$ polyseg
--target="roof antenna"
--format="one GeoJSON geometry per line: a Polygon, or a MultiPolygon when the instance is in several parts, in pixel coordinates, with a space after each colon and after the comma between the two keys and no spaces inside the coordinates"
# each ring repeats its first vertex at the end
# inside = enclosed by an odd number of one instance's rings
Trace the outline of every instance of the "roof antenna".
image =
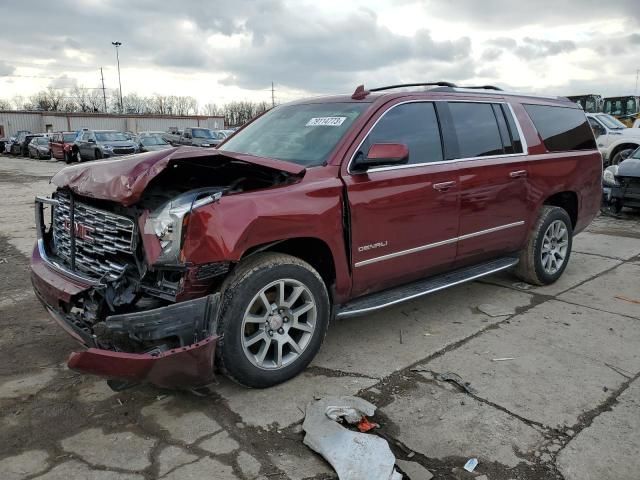
{"type": "Polygon", "coordinates": [[[357,100],[361,100],[365,98],[370,92],[367,90],[365,90],[364,85],[359,85],[355,90],[351,97],[352,99],[357,100]]]}

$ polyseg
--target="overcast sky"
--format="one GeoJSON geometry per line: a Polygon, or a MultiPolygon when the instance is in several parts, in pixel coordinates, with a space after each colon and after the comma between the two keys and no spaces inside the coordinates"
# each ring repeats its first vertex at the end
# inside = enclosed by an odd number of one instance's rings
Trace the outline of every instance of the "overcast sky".
{"type": "Polygon", "coordinates": [[[113,40],[123,42],[120,52],[123,93],[193,95],[201,103],[223,103],[234,99],[271,100],[270,83],[275,83],[277,101],[282,102],[311,94],[351,92],[360,83],[370,86],[419,81],[447,80],[463,84],[495,84],[512,89],[560,94],[602,93],[606,95],[633,94],[640,65],[640,0],[543,0],[529,1],[497,0],[241,0],[184,0],[168,2],[153,0],[4,0],[0,1],[0,97],[9,98],[17,94],[27,96],[45,87],[100,86],[99,67],[103,67],[107,89],[118,87],[113,40]]]}

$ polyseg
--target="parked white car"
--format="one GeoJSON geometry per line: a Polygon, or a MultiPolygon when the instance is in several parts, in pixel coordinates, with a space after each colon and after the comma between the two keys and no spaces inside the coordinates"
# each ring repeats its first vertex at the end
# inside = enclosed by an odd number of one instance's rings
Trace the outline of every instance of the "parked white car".
{"type": "Polygon", "coordinates": [[[636,119],[633,125],[633,128],[640,128],[640,119],[636,119]]]}
{"type": "Polygon", "coordinates": [[[599,150],[603,154],[604,165],[617,165],[623,160],[630,156],[633,151],[640,147],[640,128],[629,128],[612,116],[604,113],[587,113],[588,120],[594,132],[599,150]]]}

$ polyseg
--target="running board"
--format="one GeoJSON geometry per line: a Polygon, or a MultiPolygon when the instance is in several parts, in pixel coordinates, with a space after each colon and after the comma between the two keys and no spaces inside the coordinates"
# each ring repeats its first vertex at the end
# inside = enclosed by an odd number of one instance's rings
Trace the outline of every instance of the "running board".
{"type": "Polygon", "coordinates": [[[504,257],[498,259],[464,268],[436,276],[423,279],[404,285],[361,297],[338,307],[336,317],[341,318],[360,315],[406,301],[410,300],[495,273],[515,266],[518,262],[518,258],[504,257]]]}

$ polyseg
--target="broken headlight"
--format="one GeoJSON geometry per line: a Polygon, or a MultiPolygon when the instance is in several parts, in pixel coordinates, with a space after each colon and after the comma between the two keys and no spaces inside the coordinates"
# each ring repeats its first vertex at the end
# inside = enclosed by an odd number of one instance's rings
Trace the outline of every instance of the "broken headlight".
{"type": "Polygon", "coordinates": [[[610,186],[617,186],[618,184],[615,178],[618,172],[618,165],[614,165],[606,168],[603,173],[603,184],[610,186]]]}
{"type": "Polygon", "coordinates": [[[187,192],[178,196],[152,212],[147,219],[145,226],[145,233],[152,233],[158,238],[162,252],[155,263],[161,264],[174,264],[179,263],[184,234],[188,223],[190,211],[218,200],[222,195],[222,190],[207,188],[187,192]]]}

